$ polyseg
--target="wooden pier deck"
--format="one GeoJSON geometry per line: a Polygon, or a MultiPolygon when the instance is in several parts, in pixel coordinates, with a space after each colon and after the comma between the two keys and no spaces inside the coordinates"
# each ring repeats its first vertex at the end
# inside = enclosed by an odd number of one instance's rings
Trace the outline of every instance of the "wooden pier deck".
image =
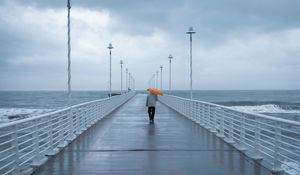
{"type": "Polygon", "coordinates": [[[139,94],[124,105],[83,133],[67,147],[55,156],[50,158],[47,163],[38,169],[34,174],[37,175],[81,175],[114,174],[130,175],[139,174],[153,174],[188,175],[192,174],[211,175],[267,175],[272,174],[270,171],[248,158],[220,139],[205,129],[177,113],[171,109],[159,103],[157,106],[155,120],[154,124],[149,124],[147,111],[145,105],[146,95],[139,94]]]}

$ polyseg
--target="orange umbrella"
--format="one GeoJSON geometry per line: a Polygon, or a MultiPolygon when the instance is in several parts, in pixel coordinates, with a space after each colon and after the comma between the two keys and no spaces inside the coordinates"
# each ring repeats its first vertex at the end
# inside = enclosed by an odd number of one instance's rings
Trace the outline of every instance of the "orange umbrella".
{"type": "Polygon", "coordinates": [[[160,90],[153,88],[149,88],[148,91],[153,94],[158,95],[159,95],[163,96],[163,92],[160,90]]]}

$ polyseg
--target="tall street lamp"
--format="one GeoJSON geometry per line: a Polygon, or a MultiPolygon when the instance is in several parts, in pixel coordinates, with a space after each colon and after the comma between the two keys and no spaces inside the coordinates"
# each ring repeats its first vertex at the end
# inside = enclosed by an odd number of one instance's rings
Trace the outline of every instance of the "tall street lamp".
{"type": "Polygon", "coordinates": [[[70,30],[70,13],[71,5],[70,0],[68,0],[67,4],[68,12],[68,33],[67,31],[68,35],[68,56],[67,54],[68,58],[68,103],[70,103],[71,91],[71,46],[70,41],[71,43],[70,30]]]}
{"type": "Polygon", "coordinates": [[[113,47],[111,43],[110,42],[107,48],[110,50],[109,55],[110,53],[110,68],[109,66],[110,75],[109,88],[109,97],[111,97],[111,51],[114,47],[113,47]]]}
{"type": "Polygon", "coordinates": [[[190,35],[190,99],[194,98],[193,97],[193,93],[192,80],[192,35],[196,33],[195,31],[194,33],[193,27],[190,27],[188,31],[185,33],[190,35]]]}
{"type": "Polygon", "coordinates": [[[160,68],[161,72],[161,76],[160,80],[161,78],[160,86],[160,90],[164,90],[161,88],[163,87],[162,82],[163,82],[162,79],[163,76],[162,75],[163,66],[161,64],[160,68]]]}
{"type": "Polygon", "coordinates": [[[123,64],[124,64],[123,60],[120,60],[121,70],[121,94],[123,94],[123,64]]]}
{"type": "Polygon", "coordinates": [[[129,78],[128,76],[129,80],[127,81],[129,81],[129,85],[128,90],[132,89],[131,88],[131,73],[129,71],[129,78]]]}
{"type": "Polygon", "coordinates": [[[174,57],[170,54],[168,58],[169,58],[169,95],[171,95],[171,61],[173,58],[174,57]]]}
{"type": "Polygon", "coordinates": [[[128,68],[126,68],[126,93],[128,90],[128,68]]]}
{"type": "Polygon", "coordinates": [[[133,89],[135,92],[135,79],[133,79],[133,89]]]}
{"type": "MultiPolygon", "coordinates": [[[[72,90],[71,87],[71,38],[70,33],[71,35],[70,21],[71,23],[70,18],[71,3],[70,1],[72,0],[68,0],[67,3],[67,7],[68,11],[67,18],[68,22],[67,23],[68,31],[67,29],[68,41],[68,51],[67,55],[68,59],[68,104],[70,107],[71,93],[72,93],[71,90],[72,90]]],[[[68,118],[69,116],[69,121],[71,124],[70,131],[72,131],[69,135],[69,139],[72,140],[76,139],[75,138],[75,136],[73,132],[74,131],[74,127],[72,113],[72,106],[69,111],[68,118]]]]}

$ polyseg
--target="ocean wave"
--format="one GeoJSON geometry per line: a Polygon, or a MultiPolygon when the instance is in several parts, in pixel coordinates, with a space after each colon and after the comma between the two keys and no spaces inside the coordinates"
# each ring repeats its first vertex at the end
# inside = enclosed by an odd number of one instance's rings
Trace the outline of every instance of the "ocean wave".
{"type": "Polygon", "coordinates": [[[42,114],[53,111],[53,109],[38,109],[20,108],[0,108],[0,123],[12,121],[26,118],[42,114]]]}
{"type": "Polygon", "coordinates": [[[257,113],[290,113],[300,113],[300,110],[290,109],[285,109],[282,107],[278,105],[274,104],[264,104],[266,105],[262,105],[246,106],[231,106],[230,108],[244,112],[257,113]]]}

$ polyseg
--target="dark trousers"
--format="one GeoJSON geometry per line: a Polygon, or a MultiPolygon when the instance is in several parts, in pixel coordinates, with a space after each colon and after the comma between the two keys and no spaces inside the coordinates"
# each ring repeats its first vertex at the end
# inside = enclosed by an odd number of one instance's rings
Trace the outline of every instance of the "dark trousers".
{"type": "Polygon", "coordinates": [[[150,120],[154,120],[155,111],[155,107],[148,107],[148,111],[149,117],[150,120]]]}

